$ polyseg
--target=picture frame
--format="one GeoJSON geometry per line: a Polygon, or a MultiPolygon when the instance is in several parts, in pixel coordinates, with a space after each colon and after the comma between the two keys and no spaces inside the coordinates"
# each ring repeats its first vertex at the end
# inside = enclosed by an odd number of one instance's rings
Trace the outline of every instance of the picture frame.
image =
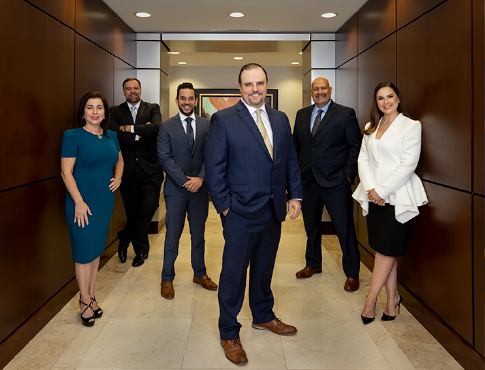
{"type": "MultiPolygon", "coordinates": [[[[198,99],[198,103],[195,110],[195,113],[206,118],[210,118],[216,111],[235,105],[240,99],[241,95],[239,89],[197,89],[198,99]]],[[[278,109],[278,89],[268,89],[265,101],[266,106],[271,108],[278,109]]]]}

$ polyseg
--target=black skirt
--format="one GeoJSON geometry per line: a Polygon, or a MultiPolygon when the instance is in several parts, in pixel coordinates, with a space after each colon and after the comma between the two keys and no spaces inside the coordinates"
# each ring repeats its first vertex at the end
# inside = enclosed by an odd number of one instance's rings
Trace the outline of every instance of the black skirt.
{"type": "Polygon", "coordinates": [[[395,207],[387,203],[383,206],[376,205],[373,203],[369,203],[369,212],[367,216],[368,237],[370,246],[377,252],[383,255],[387,256],[402,257],[406,255],[407,247],[413,219],[410,220],[403,224],[395,219],[395,207]]]}

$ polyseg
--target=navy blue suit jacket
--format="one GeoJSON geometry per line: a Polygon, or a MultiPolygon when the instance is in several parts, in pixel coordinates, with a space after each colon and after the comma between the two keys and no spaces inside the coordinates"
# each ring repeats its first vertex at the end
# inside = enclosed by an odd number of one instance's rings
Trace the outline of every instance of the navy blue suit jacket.
{"type": "MultiPolygon", "coordinates": [[[[187,176],[205,178],[204,152],[206,137],[209,130],[210,122],[208,119],[196,115],[195,124],[195,138],[193,150],[189,151],[187,136],[180,118],[178,112],[177,115],[165,121],[161,124],[157,142],[158,158],[159,163],[165,172],[166,176],[163,193],[166,195],[179,196],[187,195],[188,190],[183,187],[188,180],[187,176]]],[[[199,194],[208,192],[208,187],[206,181],[198,191],[199,194]]]]}
{"type": "Polygon", "coordinates": [[[312,173],[320,187],[332,187],[338,185],[348,178],[353,182],[358,172],[357,161],[362,141],[362,134],[355,113],[354,109],[337,104],[331,100],[327,111],[318,128],[313,138],[310,130],[311,116],[314,105],[300,109],[297,113],[293,136],[301,172],[302,185],[305,185],[310,180],[312,173]]]}
{"type": "Polygon", "coordinates": [[[286,191],[288,190],[289,199],[303,199],[303,193],[295,149],[292,140],[291,129],[287,116],[282,112],[269,108],[267,110],[273,133],[273,161],[254,120],[245,105],[240,100],[235,106],[219,111],[212,116],[205,152],[206,177],[209,187],[211,198],[218,214],[229,208],[234,212],[248,219],[259,219],[264,213],[273,197],[274,205],[277,217],[280,222],[284,221],[286,216],[286,191]]]}

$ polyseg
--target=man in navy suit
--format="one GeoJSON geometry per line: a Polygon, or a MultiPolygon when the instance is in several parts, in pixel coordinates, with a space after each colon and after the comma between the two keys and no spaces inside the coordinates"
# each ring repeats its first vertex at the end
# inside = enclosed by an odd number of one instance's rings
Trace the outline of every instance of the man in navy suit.
{"type": "Polygon", "coordinates": [[[204,259],[205,245],[204,235],[209,203],[208,188],[205,178],[204,151],[206,138],[210,124],[209,120],[194,114],[194,109],[197,104],[195,89],[190,82],[179,84],[175,101],[180,111],[177,115],[162,123],[158,139],[158,160],[167,177],[164,186],[163,192],[165,197],[166,209],[165,223],[166,229],[161,289],[161,296],[167,299],[171,299],[175,296],[173,285],[175,274],[174,264],[178,254],[179,242],[184,226],[186,213],[188,216],[191,238],[191,260],[194,273],[193,282],[199,284],[204,288],[210,290],[217,290],[217,285],[207,276],[204,259]]]}
{"type": "Polygon", "coordinates": [[[118,233],[119,242],[118,254],[122,263],[126,263],[128,246],[131,241],[136,255],[132,263],[135,267],[143,264],[149,253],[149,243],[147,231],[154,214],[159,206],[160,192],[163,179],[163,171],[157,161],[157,153],[156,142],[161,120],[160,108],[158,104],[147,103],[141,100],[141,82],[135,78],[127,78],[123,83],[123,93],[126,99],[124,103],[110,108],[110,129],[118,132],[118,138],[125,165],[120,189],[127,219],[127,226],[118,233]]]}
{"type": "Polygon", "coordinates": [[[351,194],[351,186],[358,171],[357,161],[362,140],[362,135],[356,117],[354,109],[337,104],[331,100],[332,89],[326,78],[318,78],[313,81],[311,94],[315,104],[297,111],[293,137],[300,166],[304,195],[302,206],[302,211],[307,238],[306,255],[306,267],[296,273],[297,278],[309,278],[315,273],[322,273],[321,220],[324,204],[335,227],[343,254],[342,265],[347,278],[343,289],[353,292],[359,288],[360,255],[357,242],[352,213],[353,201],[351,194]]]}
{"type": "Polygon", "coordinates": [[[250,265],[249,280],[249,302],[253,318],[253,329],[268,330],[281,335],[295,334],[297,329],[278,320],[273,312],[274,300],[271,288],[271,282],[276,255],[281,234],[281,223],[289,213],[291,220],[299,216],[303,194],[295,149],[292,142],[291,129],[287,116],[283,113],[265,106],[268,81],[266,72],[262,66],[252,63],[241,67],[238,84],[242,99],[234,106],[215,113],[212,117],[205,153],[206,177],[213,203],[222,220],[225,243],[218,295],[220,310],[219,325],[221,344],[228,359],[239,366],[248,362],[239,337],[240,325],[237,320],[244,298],[248,265],[250,265]],[[286,204],[288,190],[288,210],[286,204]]]}

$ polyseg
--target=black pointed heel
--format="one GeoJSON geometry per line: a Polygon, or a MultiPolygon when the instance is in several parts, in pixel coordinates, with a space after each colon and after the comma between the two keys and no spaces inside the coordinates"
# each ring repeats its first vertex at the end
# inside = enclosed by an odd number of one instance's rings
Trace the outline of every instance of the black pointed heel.
{"type": "Polygon", "coordinates": [[[84,326],[90,327],[94,325],[95,321],[95,315],[94,315],[90,317],[84,317],[82,316],[90,307],[92,310],[91,303],[89,305],[85,303],[80,299],[79,302],[81,304],[87,307],[81,312],[81,319],[84,326]]]}
{"type": "MultiPolygon", "coordinates": [[[[96,318],[101,318],[103,314],[103,310],[98,306],[98,309],[94,310],[93,308],[94,316],[96,318]]],[[[91,299],[91,304],[95,302],[97,303],[96,299],[94,298],[96,297],[92,298],[91,299]]]]}
{"type": "Polygon", "coordinates": [[[369,318],[370,317],[365,317],[361,315],[361,318],[364,325],[366,325],[372,323],[374,321],[375,317],[369,318]]]}
{"type": "MultiPolygon", "coordinates": [[[[395,319],[396,317],[396,315],[392,316],[385,314],[385,312],[384,312],[381,319],[383,321],[391,321],[395,319]]],[[[395,307],[397,308],[398,312],[399,315],[400,313],[400,306],[402,302],[402,297],[400,294],[400,298],[399,301],[396,305],[395,307]]]]}

